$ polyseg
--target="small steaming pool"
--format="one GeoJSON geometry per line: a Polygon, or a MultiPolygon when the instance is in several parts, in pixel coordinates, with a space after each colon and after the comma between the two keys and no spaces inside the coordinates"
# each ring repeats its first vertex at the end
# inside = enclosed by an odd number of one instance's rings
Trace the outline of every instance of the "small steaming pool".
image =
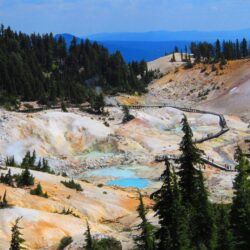
{"type": "Polygon", "coordinates": [[[93,151],[92,151],[90,152],[86,152],[84,155],[84,156],[92,158],[108,157],[111,157],[115,155],[114,153],[110,152],[93,151]]]}
{"type": "MultiPolygon", "coordinates": [[[[149,180],[145,178],[141,178],[137,176],[135,169],[137,166],[134,167],[130,166],[116,166],[118,167],[113,167],[105,168],[94,170],[89,171],[86,175],[86,177],[109,177],[112,179],[105,182],[106,185],[112,186],[117,185],[115,186],[125,187],[129,187],[142,189],[147,187],[151,184],[149,180]]],[[[147,168],[144,165],[143,168],[147,168]]]]}

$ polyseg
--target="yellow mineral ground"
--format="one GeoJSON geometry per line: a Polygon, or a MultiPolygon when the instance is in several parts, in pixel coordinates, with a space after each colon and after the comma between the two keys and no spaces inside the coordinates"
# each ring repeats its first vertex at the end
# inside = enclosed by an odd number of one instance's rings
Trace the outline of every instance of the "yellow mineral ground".
{"type": "MultiPolygon", "coordinates": [[[[22,217],[20,225],[22,228],[23,237],[26,241],[25,247],[29,249],[55,249],[62,237],[66,236],[79,237],[83,238],[84,231],[86,230],[86,219],[90,223],[93,233],[113,235],[122,241],[131,241],[126,236],[115,231],[110,225],[115,222],[120,224],[121,229],[133,225],[135,221],[127,219],[133,215],[134,219],[137,215],[135,210],[138,205],[137,192],[133,189],[124,190],[120,188],[105,187],[98,187],[89,183],[77,181],[83,187],[83,192],[78,192],[72,189],[66,187],[60,182],[70,179],[62,177],[34,171],[31,171],[34,176],[37,183],[41,183],[44,192],[48,192],[49,198],[44,198],[29,194],[32,187],[23,189],[19,188],[13,188],[0,183],[0,195],[7,191],[7,200],[13,207],[0,210],[0,250],[8,249],[11,233],[11,226],[17,217],[22,217]],[[69,215],[58,214],[64,209],[70,208],[79,218],[69,215]],[[120,222],[121,219],[125,220],[125,223],[120,222]]],[[[12,173],[20,173],[20,169],[11,168],[12,173]]],[[[145,199],[145,205],[152,205],[149,199],[145,199]]],[[[6,173],[6,170],[1,170],[1,173],[6,173]]]]}

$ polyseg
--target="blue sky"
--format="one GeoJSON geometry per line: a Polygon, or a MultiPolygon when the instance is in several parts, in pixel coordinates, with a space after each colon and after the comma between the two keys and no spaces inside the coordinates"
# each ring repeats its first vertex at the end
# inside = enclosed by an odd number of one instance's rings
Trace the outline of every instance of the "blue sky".
{"type": "Polygon", "coordinates": [[[75,35],[83,35],[106,32],[125,32],[123,31],[138,32],[160,30],[168,30],[172,31],[187,30],[201,30],[205,31],[224,30],[229,30],[250,28],[250,0],[0,0],[0,22],[6,26],[9,25],[14,29],[23,31],[28,33],[35,32],[71,33],[75,35]]]}

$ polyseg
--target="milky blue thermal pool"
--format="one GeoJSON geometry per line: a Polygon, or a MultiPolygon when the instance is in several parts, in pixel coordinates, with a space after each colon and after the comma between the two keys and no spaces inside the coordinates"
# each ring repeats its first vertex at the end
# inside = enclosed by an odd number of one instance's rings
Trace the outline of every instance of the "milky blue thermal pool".
{"type": "Polygon", "coordinates": [[[110,177],[125,178],[129,178],[136,177],[135,172],[131,170],[127,169],[125,169],[117,167],[111,167],[109,168],[105,168],[94,170],[91,171],[87,173],[87,176],[91,176],[106,177],[110,177]]]}
{"type": "Polygon", "coordinates": [[[122,179],[118,179],[107,182],[107,185],[111,185],[110,186],[114,185],[122,187],[130,187],[142,189],[142,188],[146,188],[150,184],[149,180],[141,178],[120,178],[122,179]]]}
{"type": "MultiPolygon", "coordinates": [[[[150,185],[150,181],[147,179],[138,177],[136,174],[135,170],[129,166],[122,166],[118,167],[115,167],[105,168],[94,170],[89,171],[86,176],[91,177],[95,176],[100,177],[112,177],[117,178],[106,183],[106,184],[110,186],[114,185],[122,187],[128,187],[139,188],[139,189],[148,187],[150,185]]],[[[148,167],[143,167],[146,168],[148,167]]]]}

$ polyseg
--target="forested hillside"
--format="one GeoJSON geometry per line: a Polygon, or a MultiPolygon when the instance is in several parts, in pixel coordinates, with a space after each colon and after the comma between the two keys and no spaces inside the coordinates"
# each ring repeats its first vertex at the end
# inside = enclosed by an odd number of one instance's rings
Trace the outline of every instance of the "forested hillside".
{"type": "Polygon", "coordinates": [[[193,42],[191,44],[191,52],[194,56],[195,60],[195,62],[200,63],[198,62],[216,63],[220,61],[223,65],[225,62],[225,60],[234,60],[238,59],[247,58],[250,54],[250,48],[248,47],[248,43],[246,39],[244,37],[241,42],[237,39],[235,42],[228,40],[230,41],[226,41],[220,42],[222,41],[218,40],[214,43],[202,42],[197,43],[193,42]]]}
{"type": "Polygon", "coordinates": [[[126,64],[119,52],[113,54],[109,54],[108,50],[96,43],[92,43],[87,40],[78,44],[74,38],[68,50],[65,42],[62,36],[55,40],[52,33],[43,35],[35,34],[28,35],[23,33],[17,33],[2,25],[0,29],[0,95],[1,103],[16,102],[16,100],[29,101],[37,100],[44,104],[53,103],[59,99],[68,101],[72,103],[80,103],[90,99],[95,95],[94,90],[96,86],[100,86],[107,93],[127,92],[132,94],[136,91],[140,93],[145,91],[145,88],[152,78],[153,72],[148,72],[146,63],[143,61],[126,64]]]}

